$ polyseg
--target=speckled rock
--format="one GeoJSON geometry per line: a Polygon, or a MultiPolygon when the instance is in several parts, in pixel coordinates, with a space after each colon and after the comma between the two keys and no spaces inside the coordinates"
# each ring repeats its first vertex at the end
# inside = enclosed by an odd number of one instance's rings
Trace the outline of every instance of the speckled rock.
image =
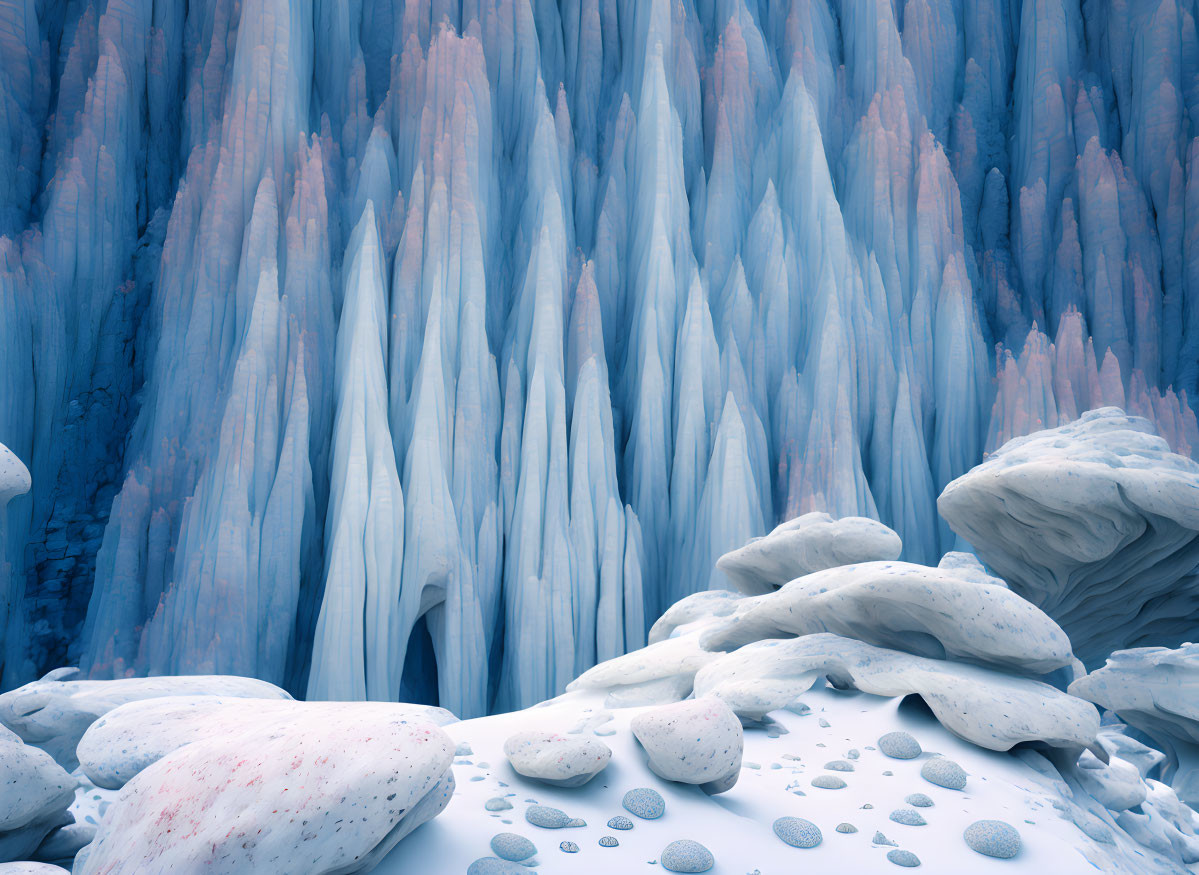
{"type": "Polygon", "coordinates": [[[878,749],[888,757],[899,759],[913,759],[921,755],[922,749],[917,740],[907,732],[897,731],[885,734],[878,739],[878,749]]]}
{"type": "Polygon", "coordinates": [[[890,813],[889,818],[892,821],[899,824],[911,826],[922,826],[928,823],[918,812],[913,809],[896,809],[890,813]]]}
{"type": "Polygon", "coordinates": [[[65,814],[74,797],[75,780],[45,751],[26,744],[13,733],[0,726],[0,860],[25,857],[37,849],[47,835],[69,817],[65,814]]]}
{"type": "Polygon", "coordinates": [[[457,719],[445,709],[420,705],[364,702],[298,702],[290,700],[262,700],[243,697],[204,696],[161,696],[125,704],[113,709],[94,722],[79,741],[77,755],[81,768],[98,787],[117,790],[142,770],[185,745],[220,735],[235,734],[257,726],[264,733],[269,732],[277,722],[321,721],[326,713],[352,709],[364,723],[377,719],[411,719],[443,726],[457,719]]]}
{"type": "Polygon", "coordinates": [[[528,731],[514,734],[505,741],[504,752],[515,771],[524,776],[562,787],[577,787],[583,785],[606,767],[611,758],[611,748],[595,738],[536,731],[528,731]]]}
{"type": "Polygon", "coordinates": [[[579,852],[579,847],[576,843],[569,841],[564,841],[560,843],[559,847],[562,852],[571,854],[579,852]]]}
{"type": "Polygon", "coordinates": [[[724,792],[734,786],[740,774],[743,749],[743,732],[740,720],[724,702],[716,698],[706,697],[663,706],[637,715],[630,724],[633,733],[647,753],[651,770],[666,780],[698,785],[709,794],[724,792]]]}
{"type": "Polygon", "coordinates": [[[1014,858],[1019,852],[1023,843],[1017,829],[1002,821],[994,820],[981,820],[973,823],[964,830],[963,837],[967,845],[973,850],[986,856],[1004,859],[1014,858]]]}
{"type": "Polygon", "coordinates": [[[0,875],[69,875],[69,870],[48,863],[24,861],[0,863],[0,875]]]}
{"type": "Polygon", "coordinates": [[[845,788],[847,785],[845,781],[839,777],[832,775],[819,775],[811,780],[812,786],[823,789],[835,790],[845,788]]]}
{"type": "Polygon", "coordinates": [[[880,831],[876,831],[872,839],[872,844],[880,846],[889,846],[894,847],[897,843],[889,839],[880,831]]]}
{"type": "Polygon", "coordinates": [[[636,788],[625,793],[622,802],[624,808],[636,816],[643,819],[656,819],[662,816],[665,810],[665,800],[657,791],[651,788],[636,788]]]}
{"type": "Polygon", "coordinates": [[[633,822],[628,818],[623,816],[615,816],[606,823],[609,828],[620,830],[631,830],[634,826],[633,822]]]}
{"type": "Polygon", "coordinates": [[[485,808],[488,811],[495,812],[513,809],[512,804],[506,798],[500,797],[494,797],[486,801],[485,808]]]}
{"type": "Polygon", "coordinates": [[[613,836],[602,836],[598,841],[599,846],[607,848],[616,847],[619,845],[619,841],[613,836]]]}
{"type": "Polygon", "coordinates": [[[484,857],[474,861],[467,869],[467,875],[527,875],[528,869],[518,864],[494,857],[484,857]]]}
{"type": "Polygon", "coordinates": [[[660,856],[660,861],[665,869],[672,872],[685,873],[700,873],[709,871],[715,864],[714,857],[708,849],[698,842],[691,840],[676,840],[667,845],[660,856]]]}
{"type": "Polygon", "coordinates": [[[857,827],[852,824],[844,821],[836,826],[836,832],[844,834],[850,834],[857,833],[858,831],[857,827]]]}
{"type": "Polygon", "coordinates": [[[491,839],[490,846],[493,853],[498,857],[507,861],[518,862],[526,860],[534,856],[537,852],[535,845],[527,838],[514,833],[498,833],[491,839]]]}
{"type": "Polygon", "coordinates": [[[525,819],[531,824],[544,828],[553,829],[582,827],[586,825],[585,820],[570,817],[560,809],[541,805],[532,805],[525,811],[525,819]]]}
{"type": "Polygon", "coordinates": [[[773,830],[777,837],[787,844],[799,848],[814,848],[822,842],[822,834],[819,828],[812,822],[802,818],[788,816],[776,819],[773,824],[773,830]]]}
{"type": "Polygon", "coordinates": [[[887,859],[892,863],[899,866],[907,868],[913,868],[921,865],[919,858],[913,853],[909,851],[897,849],[887,852],[887,859]]]}
{"type": "Polygon", "coordinates": [[[220,871],[355,872],[372,869],[404,836],[442,811],[453,793],[453,742],[439,727],[382,703],[296,703],[314,706],[296,710],[290,719],[276,719],[265,733],[261,725],[188,744],[157,761],[126,783],[98,827],[95,840],[81,851],[74,864],[77,875],[114,871],[154,872],[211,870],[210,860],[221,860],[220,871]]]}
{"type": "Polygon", "coordinates": [[[851,772],[855,771],[854,765],[844,760],[833,760],[824,765],[825,770],[844,772],[851,772]]]}
{"type": "Polygon", "coordinates": [[[907,796],[904,801],[909,805],[919,808],[926,808],[934,806],[934,802],[930,797],[923,793],[914,793],[907,796]]]}
{"type": "Polygon", "coordinates": [[[251,678],[217,675],[169,676],[107,680],[83,680],[77,668],[61,668],[50,672],[41,679],[0,695],[0,722],[26,741],[46,750],[68,771],[77,765],[76,748],[85,731],[101,716],[127,703],[166,696],[219,696],[224,698],[291,699],[288,693],[272,684],[251,678]]]}
{"type": "Polygon", "coordinates": [[[966,786],[967,776],[964,770],[955,762],[944,757],[939,756],[926,761],[921,769],[921,776],[931,783],[948,789],[961,790],[966,786]]]}

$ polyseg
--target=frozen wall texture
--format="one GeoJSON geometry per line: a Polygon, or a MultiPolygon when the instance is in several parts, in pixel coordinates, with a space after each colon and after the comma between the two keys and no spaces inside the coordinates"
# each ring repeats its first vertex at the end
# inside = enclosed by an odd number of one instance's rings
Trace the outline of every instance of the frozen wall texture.
{"type": "Polygon", "coordinates": [[[934,563],[956,540],[935,512],[938,492],[1010,437],[1065,422],[1102,403],[1143,415],[1183,455],[1199,448],[1192,402],[1199,388],[1199,45],[1196,0],[151,0],[0,0],[0,438],[30,470],[32,490],[8,503],[0,561],[0,663],[6,688],[49,667],[76,662],[94,676],[210,672],[254,675],[310,697],[433,700],[464,716],[529,704],[557,692],[582,669],[644,643],[646,624],[683,594],[728,582],[713,560],[781,521],[809,511],[879,518],[902,535],[904,559],[934,563]]]}

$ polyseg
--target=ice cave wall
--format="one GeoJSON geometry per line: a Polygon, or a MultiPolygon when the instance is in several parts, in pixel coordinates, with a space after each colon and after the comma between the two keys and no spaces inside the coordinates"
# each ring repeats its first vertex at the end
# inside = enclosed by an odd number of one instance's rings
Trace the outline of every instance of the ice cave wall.
{"type": "Polygon", "coordinates": [[[935,511],[939,491],[1009,437],[1063,422],[1104,403],[1145,415],[1180,453],[1199,449],[1192,402],[1199,388],[1199,48],[1192,0],[196,0],[0,0],[0,440],[29,466],[33,491],[8,504],[0,589],[2,687],[74,661],[93,674],[221,672],[255,675],[311,696],[438,701],[463,716],[540,701],[592,664],[644,643],[646,624],[685,593],[726,583],[713,560],[781,520],[812,510],[877,517],[902,535],[905,559],[931,563],[956,542],[935,511]]]}

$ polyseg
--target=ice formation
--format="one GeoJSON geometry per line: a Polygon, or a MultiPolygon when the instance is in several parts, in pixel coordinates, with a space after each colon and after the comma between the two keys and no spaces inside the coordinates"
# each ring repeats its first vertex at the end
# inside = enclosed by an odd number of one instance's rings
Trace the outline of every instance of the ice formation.
{"type": "Polygon", "coordinates": [[[1199,447],[1190,401],[1199,386],[1199,343],[1193,61],[1198,51],[1194,3],[942,2],[875,0],[359,0],[213,0],[197,4],[12,0],[0,8],[0,440],[31,472],[32,489],[0,510],[1,683],[10,689],[60,665],[79,664],[89,677],[223,672],[263,678],[297,695],[436,702],[466,716],[531,704],[561,691],[581,670],[644,644],[647,624],[686,594],[730,583],[716,558],[808,511],[876,519],[899,534],[905,560],[932,564],[958,541],[936,514],[936,494],[1010,437],[1061,424],[1105,403],[1145,416],[1178,453],[1199,447]]]}

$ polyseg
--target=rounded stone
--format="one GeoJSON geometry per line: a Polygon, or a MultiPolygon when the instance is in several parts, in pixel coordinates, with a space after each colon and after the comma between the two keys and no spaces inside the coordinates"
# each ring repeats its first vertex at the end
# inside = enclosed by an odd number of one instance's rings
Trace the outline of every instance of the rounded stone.
{"type": "Polygon", "coordinates": [[[980,820],[967,827],[963,834],[966,844],[973,850],[986,856],[1003,859],[1009,859],[1018,855],[1022,844],[1020,836],[1016,829],[1003,821],[993,820],[980,820]]]}
{"type": "Polygon", "coordinates": [[[921,769],[921,776],[931,783],[949,789],[960,790],[965,787],[967,780],[966,772],[955,762],[939,755],[925,762],[921,769]]]}
{"type": "Polygon", "coordinates": [[[824,768],[829,771],[852,772],[855,770],[853,764],[844,760],[834,760],[825,764],[824,768]]]}
{"type": "Polygon", "coordinates": [[[572,818],[559,809],[547,806],[537,805],[532,805],[525,811],[525,818],[530,824],[544,828],[551,829],[569,828],[586,826],[585,820],[572,818]]]}
{"type": "Polygon", "coordinates": [[[819,775],[811,780],[812,786],[823,789],[829,789],[831,790],[842,789],[847,786],[845,780],[833,775],[819,775]]]}
{"type": "Polygon", "coordinates": [[[725,792],[733,787],[740,776],[744,743],[741,721],[725,702],[715,697],[703,697],[658,707],[637,715],[629,724],[633,734],[647,754],[650,768],[658,776],[667,780],[698,785],[709,794],[725,792]]]}
{"type": "Polygon", "coordinates": [[[485,810],[494,812],[512,809],[512,805],[507,799],[500,797],[493,797],[485,802],[485,810]]]}
{"type": "Polygon", "coordinates": [[[495,857],[482,857],[471,863],[467,870],[467,875],[526,875],[528,870],[518,864],[495,857]]]}
{"type": "Polygon", "coordinates": [[[773,824],[773,830],[777,837],[790,846],[800,848],[814,848],[822,842],[822,834],[819,828],[812,822],[802,818],[786,816],[776,819],[773,824]]]}
{"type": "Polygon", "coordinates": [[[656,819],[661,817],[665,810],[665,802],[662,796],[656,790],[649,788],[636,788],[627,792],[622,799],[622,804],[625,809],[636,816],[643,819],[656,819]]]}
{"type": "Polygon", "coordinates": [[[926,825],[927,821],[914,809],[907,808],[905,809],[896,809],[890,813],[889,818],[893,822],[905,825],[914,826],[921,826],[926,825]]]}
{"type": "Polygon", "coordinates": [[[847,822],[844,822],[837,825],[835,829],[838,833],[849,834],[857,833],[858,831],[857,827],[852,824],[847,822]]]}
{"type": "Polygon", "coordinates": [[[921,865],[919,858],[911,851],[897,849],[887,852],[887,859],[892,863],[899,866],[907,868],[913,868],[921,865]]]}
{"type": "Polygon", "coordinates": [[[602,836],[598,841],[599,846],[607,848],[619,846],[619,841],[613,836],[602,836]]]}
{"type": "Polygon", "coordinates": [[[919,808],[933,807],[934,803],[930,797],[923,793],[915,793],[907,796],[904,801],[909,805],[919,808]]]}
{"type": "Polygon", "coordinates": [[[623,816],[616,816],[607,821],[607,826],[612,829],[623,830],[631,830],[634,826],[633,822],[628,818],[623,816]]]}
{"type": "Polygon", "coordinates": [[[606,767],[611,758],[611,749],[601,741],[583,736],[568,736],[538,731],[527,731],[514,734],[505,741],[504,752],[514,770],[524,776],[562,787],[577,787],[586,783],[606,767]]]}
{"type": "Polygon", "coordinates": [[[700,873],[709,871],[715,864],[714,857],[708,849],[698,842],[691,840],[676,840],[667,845],[660,855],[660,861],[665,869],[672,872],[685,873],[700,873]]]}
{"type": "Polygon", "coordinates": [[[878,749],[888,757],[899,759],[913,759],[921,755],[922,748],[915,738],[907,732],[897,731],[885,734],[877,740],[878,749]]]}
{"type": "Polygon", "coordinates": [[[518,862],[529,859],[537,853],[535,845],[527,838],[514,833],[498,833],[491,839],[490,846],[493,853],[498,857],[507,861],[518,862]]]}
{"type": "Polygon", "coordinates": [[[579,848],[576,843],[568,841],[562,841],[559,846],[560,850],[566,853],[579,853],[579,848]]]}

